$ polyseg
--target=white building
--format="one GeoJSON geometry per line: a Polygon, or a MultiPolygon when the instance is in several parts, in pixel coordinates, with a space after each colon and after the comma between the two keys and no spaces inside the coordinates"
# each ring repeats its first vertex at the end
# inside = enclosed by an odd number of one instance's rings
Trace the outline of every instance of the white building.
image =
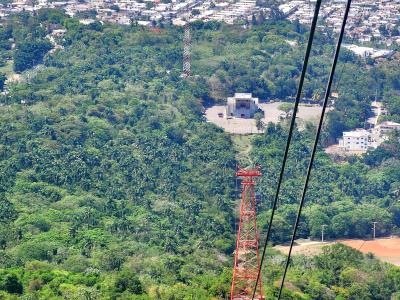
{"type": "Polygon", "coordinates": [[[249,118],[253,118],[255,113],[258,109],[258,102],[259,102],[258,98],[253,98],[251,93],[235,93],[235,97],[228,97],[227,100],[226,113],[226,117],[249,118]]]}
{"type": "Polygon", "coordinates": [[[211,20],[223,21],[229,24],[233,24],[235,20],[250,16],[256,11],[256,0],[241,0],[233,4],[224,2],[216,5],[222,9],[211,16],[210,17],[211,20]]]}
{"type": "Polygon", "coordinates": [[[344,44],[343,47],[351,51],[357,55],[364,58],[371,56],[374,52],[374,49],[370,47],[363,47],[355,45],[348,45],[344,44]]]}
{"type": "Polygon", "coordinates": [[[400,124],[393,122],[389,121],[385,121],[378,125],[374,128],[369,130],[361,129],[357,129],[353,131],[343,132],[343,137],[339,141],[339,147],[344,151],[366,152],[369,149],[375,149],[386,140],[388,139],[390,133],[396,130],[400,130],[400,124]]]}
{"type": "Polygon", "coordinates": [[[343,149],[341,150],[348,151],[366,151],[369,149],[368,148],[372,147],[373,140],[370,132],[364,129],[357,129],[353,131],[343,132],[343,138],[339,140],[339,147],[343,149]]]}
{"type": "Polygon", "coordinates": [[[378,131],[379,135],[386,135],[392,131],[397,130],[399,130],[400,132],[400,124],[395,122],[389,121],[385,121],[376,126],[376,130],[378,131]]]}
{"type": "Polygon", "coordinates": [[[349,45],[345,44],[342,46],[351,51],[357,55],[363,58],[370,57],[374,59],[389,57],[393,55],[395,51],[391,50],[381,49],[376,49],[369,47],[364,47],[356,45],[349,45]]]}

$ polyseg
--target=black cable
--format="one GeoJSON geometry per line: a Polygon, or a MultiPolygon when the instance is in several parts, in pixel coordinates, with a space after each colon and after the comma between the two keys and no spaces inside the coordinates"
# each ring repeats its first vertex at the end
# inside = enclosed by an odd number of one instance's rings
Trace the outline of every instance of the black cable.
{"type": "MultiPolygon", "coordinates": [[[[348,50],[347,54],[346,55],[344,62],[343,60],[343,65],[340,72],[337,80],[336,81],[335,87],[332,89],[333,91],[337,91],[338,87],[339,86],[343,76],[346,65],[347,64],[351,54],[351,50],[348,50]]],[[[356,38],[357,37],[353,37],[351,44],[353,44],[356,38]]]]}
{"type": "Polygon", "coordinates": [[[267,245],[271,234],[271,230],[274,216],[280,191],[281,185],[283,178],[284,174],[290,145],[293,133],[299,104],[301,96],[309,59],[313,42],[320,9],[322,0],[317,0],[316,4],[309,37],[306,51],[298,87],[292,116],[285,150],[283,158],[276,191],[274,199],[273,206],[266,237],[257,278],[252,297],[254,299],[260,277],[262,266],[264,262],[267,245]]]}
{"type": "Polygon", "coordinates": [[[323,123],[327,105],[330,94],[331,89],[334,75],[338,59],[346,25],[349,12],[351,5],[351,0],[348,0],[345,11],[340,33],[336,48],[334,57],[326,89],[323,105],[322,111],[319,122],[314,142],[311,156],[307,171],[306,179],[305,181],[301,199],[296,220],[293,231],[291,242],[283,276],[280,287],[278,298],[278,300],[281,298],[281,294],[283,289],[284,283],[290,260],[292,250],[301,214],[309,182],[311,172],[317,148],[318,142],[322,128],[323,123]]]}
{"type": "MultiPolygon", "coordinates": [[[[343,62],[343,64],[337,80],[336,81],[335,87],[331,90],[333,91],[337,91],[338,87],[339,86],[343,76],[346,65],[347,64],[351,54],[351,50],[348,50],[345,58],[343,62]]],[[[354,43],[357,38],[357,37],[355,34],[351,40],[350,44],[354,44],[354,43]]],[[[360,18],[364,16],[365,10],[365,8],[363,8],[361,12],[360,14],[359,12],[360,18]]]]}

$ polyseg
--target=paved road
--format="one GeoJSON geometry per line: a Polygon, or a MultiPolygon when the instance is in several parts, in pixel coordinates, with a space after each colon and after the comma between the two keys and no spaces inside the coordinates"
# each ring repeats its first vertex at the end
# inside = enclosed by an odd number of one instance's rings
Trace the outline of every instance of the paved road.
{"type": "Polygon", "coordinates": [[[382,104],[383,103],[374,101],[374,102],[371,103],[371,109],[374,115],[374,116],[369,118],[367,121],[369,123],[373,125],[371,126],[375,127],[377,124],[379,117],[382,113],[382,104]]]}

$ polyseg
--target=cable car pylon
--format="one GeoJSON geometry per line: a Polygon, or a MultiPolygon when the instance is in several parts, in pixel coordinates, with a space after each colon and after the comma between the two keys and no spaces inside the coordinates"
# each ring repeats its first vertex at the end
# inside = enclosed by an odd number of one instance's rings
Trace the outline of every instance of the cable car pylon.
{"type": "MultiPolygon", "coordinates": [[[[260,270],[259,241],[259,237],[257,229],[256,216],[256,200],[254,188],[255,184],[255,178],[263,175],[259,168],[249,170],[238,168],[235,176],[243,178],[241,184],[242,188],[240,208],[240,214],[239,225],[237,233],[236,248],[234,258],[233,275],[231,289],[231,300],[252,300],[253,289],[256,284],[258,274],[260,270]]],[[[265,299],[262,295],[262,284],[260,279],[257,285],[257,290],[254,299],[261,300],[265,299]]]]}

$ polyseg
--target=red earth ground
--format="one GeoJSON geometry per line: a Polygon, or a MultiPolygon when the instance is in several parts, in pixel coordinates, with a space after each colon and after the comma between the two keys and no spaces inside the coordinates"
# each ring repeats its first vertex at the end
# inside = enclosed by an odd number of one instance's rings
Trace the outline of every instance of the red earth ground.
{"type": "MultiPolygon", "coordinates": [[[[323,246],[331,245],[335,243],[341,243],[351,247],[360,251],[365,254],[371,252],[378,258],[383,261],[391,263],[395,265],[400,266],[400,237],[390,237],[388,238],[378,238],[374,240],[369,240],[351,239],[331,241],[326,242],[322,243],[321,242],[306,240],[297,240],[292,252],[294,254],[316,255],[320,253],[323,246]]],[[[289,246],[276,246],[275,248],[285,253],[288,253],[289,246]]]]}

